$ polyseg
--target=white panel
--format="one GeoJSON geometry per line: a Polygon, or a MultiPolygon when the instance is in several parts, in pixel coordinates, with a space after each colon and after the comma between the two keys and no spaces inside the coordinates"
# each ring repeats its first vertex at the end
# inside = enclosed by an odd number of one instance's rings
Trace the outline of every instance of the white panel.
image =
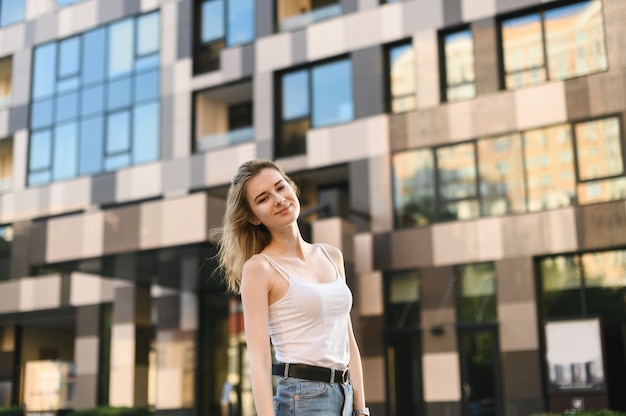
{"type": "Polygon", "coordinates": [[[76,272],[71,273],[70,300],[70,304],[73,306],[93,305],[101,303],[107,299],[103,299],[102,286],[102,277],[76,272]]]}
{"type": "Polygon", "coordinates": [[[354,261],[355,271],[358,274],[369,272],[373,270],[373,236],[369,233],[362,233],[354,235],[354,241],[355,257],[354,261]]]}
{"type": "Polygon", "coordinates": [[[173,145],[173,158],[177,158],[188,157],[191,153],[191,133],[192,127],[191,123],[192,115],[192,106],[189,91],[173,95],[174,103],[174,114],[173,145]]]}
{"type": "Polygon", "coordinates": [[[437,34],[432,30],[425,30],[414,33],[413,40],[413,44],[416,60],[416,77],[417,99],[417,108],[423,108],[433,107],[439,105],[440,100],[439,81],[439,66],[437,34]]]}
{"type": "Polygon", "coordinates": [[[462,20],[466,22],[470,22],[476,20],[482,19],[482,18],[494,16],[496,13],[496,8],[497,0],[461,0],[462,12],[462,20]]]}
{"type": "Polygon", "coordinates": [[[86,1],[68,7],[64,7],[59,10],[58,17],[58,34],[59,38],[66,37],[75,34],[83,32],[93,27],[97,26],[98,22],[97,13],[97,6],[95,1],[86,1]]]}
{"type": "MultiPolygon", "coordinates": [[[[368,171],[370,194],[369,202],[371,219],[370,223],[372,233],[379,233],[393,231],[393,208],[391,182],[391,160],[386,151],[375,157],[372,155],[367,155],[370,160],[368,167],[368,171]]],[[[383,143],[387,144],[390,142],[385,138],[383,143]]]]}
{"type": "Polygon", "coordinates": [[[144,199],[158,196],[162,193],[161,180],[162,169],[160,163],[151,163],[131,167],[127,169],[120,170],[116,172],[116,201],[121,202],[131,200],[144,199]]]}
{"type": "Polygon", "coordinates": [[[424,400],[427,402],[440,402],[457,401],[461,399],[460,394],[461,387],[460,382],[459,358],[457,352],[426,354],[422,355],[424,388],[424,400]]]}
{"type": "Polygon", "coordinates": [[[255,136],[258,141],[268,141],[272,140],[274,135],[273,112],[273,77],[271,73],[255,74],[253,85],[253,94],[254,98],[253,103],[253,115],[255,136]]]}
{"type": "Polygon", "coordinates": [[[403,9],[401,3],[393,3],[391,4],[387,4],[381,5],[379,9],[381,22],[381,39],[384,43],[400,39],[403,37],[403,28],[402,21],[403,23],[402,15],[403,9]]]}
{"type": "Polygon", "coordinates": [[[171,246],[203,241],[207,239],[206,226],[206,196],[201,193],[197,193],[184,198],[163,202],[161,223],[162,231],[162,242],[164,246],[171,246]]]}
{"type": "Polygon", "coordinates": [[[26,25],[22,23],[11,25],[0,30],[0,56],[8,55],[24,48],[25,46],[25,32],[26,25]]]}
{"type": "Polygon", "coordinates": [[[109,395],[109,405],[117,407],[130,407],[134,405],[134,367],[111,367],[110,372],[109,395]]]}
{"type": "Polygon", "coordinates": [[[433,259],[435,265],[457,264],[460,263],[473,262],[478,257],[477,230],[477,226],[475,221],[457,222],[432,225],[432,237],[433,259]]]}
{"type": "MultiPolygon", "coordinates": [[[[177,55],[178,29],[177,25],[179,2],[167,2],[162,5],[160,16],[161,22],[160,56],[161,62],[161,66],[171,65],[175,63],[177,55]]],[[[143,9],[143,3],[147,3],[147,0],[142,0],[142,11],[143,9]]],[[[158,2],[158,0],[148,0],[151,2],[158,2]]],[[[190,77],[191,73],[186,76],[190,77]]]]}
{"type": "Polygon", "coordinates": [[[111,369],[118,368],[133,367],[135,363],[135,325],[131,323],[126,323],[124,324],[113,324],[111,330],[111,369]]]}
{"type": "Polygon", "coordinates": [[[45,256],[46,262],[50,263],[79,258],[81,258],[83,234],[82,230],[83,226],[82,216],[78,215],[50,219],[47,223],[46,238],[46,251],[45,256]]]}
{"type": "Polygon", "coordinates": [[[13,181],[14,191],[18,191],[25,188],[27,171],[28,155],[28,130],[20,130],[15,132],[13,136],[13,181]]]}
{"type": "Polygon", "coordinates": [[[99,354],[99,344],[100,344],[98,336],[84,336],[75,338],[75,346],[74,357],[76,365],[76,375],[96,375],[98,372],[99,354]]]}
{"type": "Polygon", "coordinates": [[[94,212],[92,213],[87,213],[83,214],[83,225],[82,254],[83,259],[84,258],[101,256],[103,252],[104,238],[104,212],[94,212]]]}
{"type": "Polygon", "coordinates": [[[473,102],[467,101],[456,102],[448,103],[446,107],[447,113],[447,127],[449,136],[449,140],[453,142],[457,141],[468,140],[474,137],[474,132],[472,108],[473,102]]]}
{"type": "Polygon", "coordinates": [[[195,293],[184,292],[180,294],[181,300],[180,330],[185,331],[193,331],[197,330],[198,326],[197,318],[199,314],[198,313],[198,306],[197,297],[195,293]]]}
{"type": "Polygon", "coordinates": [[[157,409],[178,409],[183,407],[182,388],[182,376],[181,369],[177,368],[159,368],[157,374],[157,383],[156,406],[157,409]]]}
{"type": "Polygon", "coordinates": [[[320,22],[308,27],[306,39],[307,41],[307,60],[314,61],[327,57],[331,57],[343,53],[347,52],[346,27],[346,19],[342,18],[338,18],[320,22]]]}
{"type": "Polygon", "coordinates": [[[233,146],[213,152],[209,152],[205,154],[205,183],[207,186],[222,185],[230,182],[240,164],[257,157],[256,152],[256,143],[246,143],[238,146],[233,146]],[[210,177],[208,174],[210,171],[210,177]]]}
{"type": "Polygon", "coordinates": [[[574,251],[578,249],[578,240],[576,222],[576,214],[574,208],[566,208],[566,209],[547,211],[546,215],[549,221],[550,239],[550,252],[554,253],[574,251]]]}
{"type": "Polygon", "coordinates": [[[359,309],[358,311],[360,316],[381,316],[384,311],[383,302],[382,273],[379,271],[372,272],[358,275],[359,283],[359,309]]]}
{"type": "Polygon", "coordinates": [[[515,107],[516,111],[517,127],[521,130],[564,122],[567,120],[567,109],[565,97],[565,88],[563,82],[553,82],[534,87],[526,88],[515,91],[515,107]]]}
{"type": "Polygon", "coordinates": [[[490,218],[477,221],[476,226],[477,234],[478,256],[477,260],[496,260],[504,258],[504,251],[502,231],[501,222],[501,218],[490,218]]]}
{"type": "Polygon", "coordinates": [[[346,36],[346,47],[350,50],[355,50],[374,45],[379,44],[382,36],[381,31],[381,15],[377,9],[350,14],[345,16],[346,36]]]}
{"type": "Polygon", "coordinates": [[[50,185],[50,195],[49,210],[51,214],[80,210],[90,205],[91,189],[92,181],[90,177],[81,177],[72,180],[54,183],[50,185]]]}
{"type": "Polygon", "coordinates": [[[256,41],[255,50],[255,72],[259,73],[272,72],[277,69],[291,66],[293,62],[292,51],[292,33],[283,33],[271,36],[263,37],[256,41]]]}
{"type": "Polygon", "coordinates": [[[536,307],[535,302],[528,302],[526,303],[502,304],[498,305],[498,319],[500,326],[500,346],[501,352],[538,350],[537,322],[536,307]]]}

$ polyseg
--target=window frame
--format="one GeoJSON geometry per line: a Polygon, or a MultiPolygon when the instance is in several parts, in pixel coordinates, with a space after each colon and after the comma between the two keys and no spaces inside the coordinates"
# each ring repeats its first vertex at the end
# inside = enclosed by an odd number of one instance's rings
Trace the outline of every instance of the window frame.
{"type": "Polygon", "coordinates": [[[400,114],[418,110],[417,109],[417,69],[415,65],[415,52],[412,38],[407,38],[383,45],[382,44],[383,56],[384,85],[385,91],[384,97],[385,103],[384,109],[387,114],[400,114]],[[404,46],[409,46],[412,48],[413,56],[413,68],[414,86],[415,88],[412,94],[408,94],[397,97],[393,95],[391,77],[391,59],[390,54],[393,49],[404,46]],[[393,100],[396,98],[401,98],[408,97],[412,96],[414,100],[414,105],[412,109],[393,112],[393,100]]]}
{"type": "Polygon", "coordinates": [[[440,102],[444,103],[464,101],[470,100],[477,97],[478,93],[477,88],[476,57],[474,37],[474,33],[470,24],[462,24],[438,31],[438,52],[439,82],[440,102]],[[473,82],[474,88],[474,94],[472,97],[450,100],[448,96],[448,91],[449,87],[448,82],[447,59],[446,52],[446,39],[448,36],[467,31],[470,33],[472,40],[472,58],[474,70],[474,78],[473,82]]]}

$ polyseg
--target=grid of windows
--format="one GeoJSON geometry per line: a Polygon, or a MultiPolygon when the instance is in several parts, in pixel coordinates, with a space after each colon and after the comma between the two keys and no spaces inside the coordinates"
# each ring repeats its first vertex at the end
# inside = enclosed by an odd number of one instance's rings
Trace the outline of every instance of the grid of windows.
{"type": "Polygon", "coordinates": [[[470,219],[485,216],[529,212],[622,199],[626,198],[626,181],[621,134],[621,119],[618,115],[608,117],[552,126],[433,148],[414,149],[397,153],[392,156],[394,184],[394,206],[396,225],[400,227],[422,225],[437,221],[470,219]]]}
{"type": "Polygon", "coordinates": [[[350,59],[342,59],[302,69],[280,74],[278,79],[280,103],[279,109],[280,123],[278,135],[280,139],[276,144],[276,154],[280,157],[304,153],[306,132],[310,128],[324,127],[350,121],[354,118],[354,113],[352,87],[352,65],[350,59]]]}
{"type": "Polygon", "coordinates": [[[32,81],[31,130],[28,166],[28,185],[38,185],[79,176],[115,170],[132,165],[153,161],[159,158],[159,48],[159,12],[154,12],[134,18],[128,18],[63,40],[42,45],[34,49],[32,81]]]}

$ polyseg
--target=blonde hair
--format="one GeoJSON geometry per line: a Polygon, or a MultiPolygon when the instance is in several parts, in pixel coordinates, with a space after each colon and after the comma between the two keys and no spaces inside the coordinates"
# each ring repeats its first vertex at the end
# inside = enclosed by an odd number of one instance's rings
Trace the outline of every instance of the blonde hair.
{"type": "Polygon", "coordinates": [[[263,224],[255,225],[250,223],[252,212],[246,198],[246,186],[249,181],[265,168],[277,170],[296,192],[297,186],[274,161],[263,159],[255,159],[243,163],[238,169],[232,180],[228,193],[223,223],[223,227],[213,231],[221,235],[218,244],[217,260],[218,264],[217,271],[222,273],[227,285],[228,290],[235,293],[239,292],[241,282],[243,265],[250,257],[261,252],[269,243],[272,236],[263,224]]]}

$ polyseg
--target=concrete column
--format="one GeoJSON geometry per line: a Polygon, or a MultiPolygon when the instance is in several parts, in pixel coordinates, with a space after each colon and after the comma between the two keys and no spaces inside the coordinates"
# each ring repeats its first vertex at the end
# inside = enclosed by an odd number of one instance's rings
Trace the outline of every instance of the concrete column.
{"type": "Polygon", "coordinates": [[[98,372],[100,352],[101,320],[102,313],[100,305],[89,305],[76,307],[76,333],[74,347],[74,353],[76,368],[76,388],[75,405],[76,409],[91,408],[97,406],[98,402],[98,372]]]}

